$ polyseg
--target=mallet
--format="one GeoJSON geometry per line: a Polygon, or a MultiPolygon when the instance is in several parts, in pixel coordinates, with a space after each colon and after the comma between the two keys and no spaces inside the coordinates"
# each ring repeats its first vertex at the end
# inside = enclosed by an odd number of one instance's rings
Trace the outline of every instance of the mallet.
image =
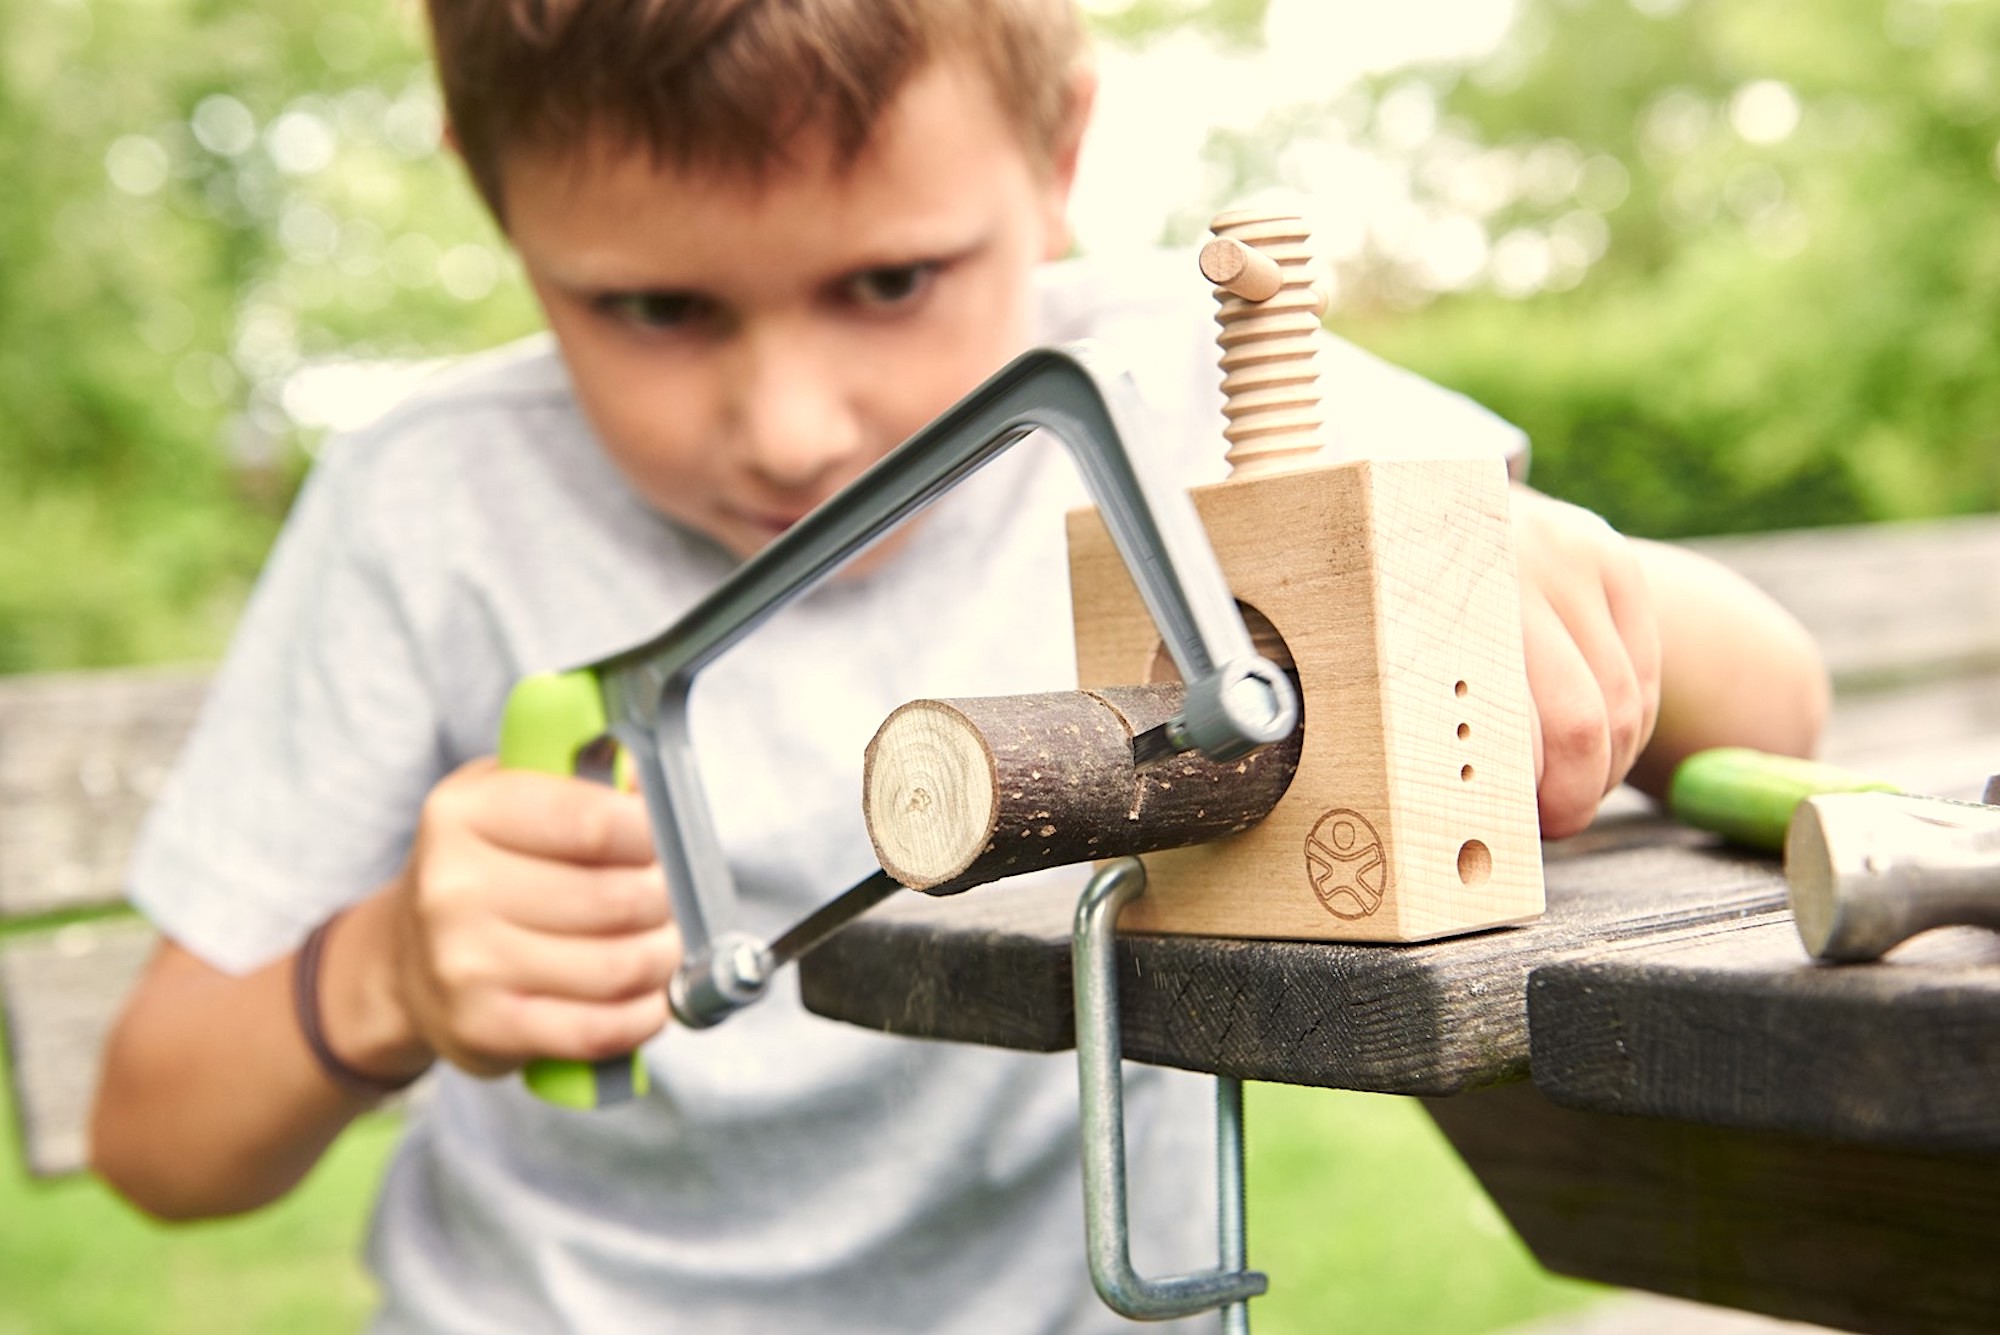
{"type": "MultiPolygon", "coordinates": [[[[1944,925],[1976,925],[2000,929],[2000,807],[1886,792],[1846,792],[1812,796],[1800,804],[1791,821],[1785,843],[1785,866],[1791,906],[1806,950],[1816,958],[1838,961],[1872,961],[1919,932],[1944,925]]],[[[1988,801],[2000,793],[2000,775],[1987,788],[1988,801]]]]}

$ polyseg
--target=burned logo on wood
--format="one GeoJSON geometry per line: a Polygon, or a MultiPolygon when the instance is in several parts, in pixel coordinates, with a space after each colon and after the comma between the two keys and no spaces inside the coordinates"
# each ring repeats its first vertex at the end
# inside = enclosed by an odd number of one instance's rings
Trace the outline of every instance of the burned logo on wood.
{"type": "Polygon", "coordinates": [[[1351,920],[1368,917],[1379,909],[1389,889],[1389,866],[1384,845],[1373,825],[1353,809],[1337,808],[1325,812],[1306,837],[1304,850],[1308,880],[1321,904],[1336,917],[1351,920]]]}

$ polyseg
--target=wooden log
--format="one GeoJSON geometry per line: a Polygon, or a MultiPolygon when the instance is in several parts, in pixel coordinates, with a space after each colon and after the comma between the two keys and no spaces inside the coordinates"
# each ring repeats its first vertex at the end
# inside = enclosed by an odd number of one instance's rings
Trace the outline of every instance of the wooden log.
{"type": "Polygon", "coordinates": [[[969,699],[912,701],[890,714],[866,749],[863,810],[881,867],[908,887],[944,895],[1024,872],[1222,839],[1248,829],[1269,812],[1286,790],[1297,768],[1302,727],[1288,739],[1239,760],[1216,764],[1194,751],[1136,767],[1132,738],[1180,712],[1186,697],[1181,683],[969,699]]]}

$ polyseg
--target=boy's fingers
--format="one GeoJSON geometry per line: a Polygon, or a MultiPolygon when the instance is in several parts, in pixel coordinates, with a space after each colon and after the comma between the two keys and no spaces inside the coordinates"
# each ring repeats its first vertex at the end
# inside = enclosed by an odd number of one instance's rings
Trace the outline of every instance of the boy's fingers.
{"type": "Polygon", "coordinates": [[[464,828],[488,842],[533,856],[581,864],[637,866],[653,862],[655,852],[643,801],[638,795],[573,777],[479,765],[461,768],[434,790],[428,804],[432,816],[464,828]]]}
{"type": "Polygon", "coordinates": [[[534,932],[592,936],[628,934],[660,928],[672,921],[672,910],[664,873],[656,864],[639,867],[608,867],[586,868],[528,858],[515,858],[492,870],[490,904],[492,911],[511,923],[534,932]]]}
{"type": "Polygon", "coordinates": [[[422,991],[430,998],[427,1037],[433,1047],[460,1066],[479,1073],[504,1072],[529,1056],[577,1057],[579,1038],[587,1047],[595,1034],[607,1042],[620,1038],[628,1048],[664,1024],[667,985],[683,953],[678,929],[671,926],[649,933],[611,939],[551,936],[502,927],[436,946],[422,991]],[[566,1027],[549,1029],[551,1012],[569,1017],[566,1027]]]}
{"type": "Polygon", "coordinates": [[[1650,734],[1651,711],[1632,651],[1607,602],[1580,596],[1555,607],[1566,637],[1573,645],[1596,688],[1595,709],[1608,744],[1603,782],[1596,795],[1601,798],[1619,783],[1636,760],[1650,734]]]}
{"type": "Polygon", "coordinates": [[[1537,796],[1544,838],[1562,838],[1579,831],[1589,823],[1603,795],[1612,760],[1612,745],[1597,677],[1562,620],[1546,600],[1536,595],[1523,604],[1529,682],[1540,733],[1543,758],[1537,796]]]}
{"type": "Polygon", "coordinates": [[[477,1076],[503,1076],[536,1058],[595,1062],[631,1052],[662,1030],[671,1019],[665,992],[657,991],[617,1002],[587,1002],[558,997],[521,994],[495,995],[479,1006],[469,1007],[450,1043],[440,1049],[446,1060],[477,1076]]]}
{"type": "Polygon", "coordinates": [[[1664,654],[1657,609],[1641,563],[1629,544],[1621,541],[1618,565],[1606,572],[1605,588],[1606,602],[1638,691],[1640,715],[1634,748],[1621,769],[1621,779],[1650,742],[1658,720],[1662,687],[1664,654]]]}
{"type": "Polygon", "coordinates": [[[442,958],[437,965],[442,981],[475,990],[489,984],[507,992],[592,1002],[621,1001],[666,989],[682,957],[680,930],[670,925],[647,932],[615,937],[560,936],[515,930],[499,931],[483,946],[481,957],[465,962],[459,978],[453,978],[454,961],[442,958]]]}

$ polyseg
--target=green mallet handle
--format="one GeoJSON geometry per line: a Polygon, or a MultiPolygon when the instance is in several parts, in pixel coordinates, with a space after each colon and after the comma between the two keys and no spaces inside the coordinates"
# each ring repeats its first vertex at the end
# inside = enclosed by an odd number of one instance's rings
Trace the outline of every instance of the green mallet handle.
{"type": "MultiPolygon", "coordinates": [[[[600,682],[588,669],[559,673],[538,673],[520,680],[510,693],[502,718],[497,759],[503,767],[566,775],[577,774],[582,754],[607,736],[607,722],[600,682]]],[[[594,1063],[554,1059],[534,1059],[523,1069],[527,1087],[542,1100],[585,1111],[624,1102],[648,1091],[646,1069],[637,1051],[594,1063]]]]}
{"type": "Polygon", "coordinates": [[[1668,806],[1677,819],[1695,827],[1718,833],[1733,842],[1759,851],[1778,852],[1783,849],[1787,827],[1796,808],[1806,798],[1826,793],[1875,791],[1896,792],[1895,786],[1822,763],[1739,748],[1716,748],[1692,754],[1678,766],[1669,784],[1668,806]]]}

